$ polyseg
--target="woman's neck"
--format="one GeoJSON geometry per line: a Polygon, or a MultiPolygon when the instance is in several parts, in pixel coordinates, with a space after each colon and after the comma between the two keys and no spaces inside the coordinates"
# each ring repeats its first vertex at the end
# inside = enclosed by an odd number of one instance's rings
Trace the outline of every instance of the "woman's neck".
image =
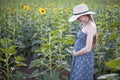
{"type": "Polygon", "coordinates": [[[83,22],[82,28],[86,26],[90,21],[88,18],[84,23],[83,22]]]}

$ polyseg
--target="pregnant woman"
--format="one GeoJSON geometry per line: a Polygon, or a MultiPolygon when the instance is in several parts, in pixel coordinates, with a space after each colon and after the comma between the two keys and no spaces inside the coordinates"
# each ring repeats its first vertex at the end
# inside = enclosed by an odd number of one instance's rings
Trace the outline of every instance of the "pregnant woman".
{"type": "Polygon", "coordinates": [[[78,38],[74,45],[74,47],[72,59],[72,67],[71,71],[70,80],[93,80],[94,66],[94,62],[93,49],[95,49],[97,45],[97,31],[96,27],[92,14],[95,14],[95,12],[90,11],[87,6],[86,4],[82,4],[75,6],[73,10],[73,14],[70,18],[69,21],[72,22],[76,20],[80,21],[81,23],[82,21],[82,25],[81,28],[77,34],[77,38],[78,38]]]}

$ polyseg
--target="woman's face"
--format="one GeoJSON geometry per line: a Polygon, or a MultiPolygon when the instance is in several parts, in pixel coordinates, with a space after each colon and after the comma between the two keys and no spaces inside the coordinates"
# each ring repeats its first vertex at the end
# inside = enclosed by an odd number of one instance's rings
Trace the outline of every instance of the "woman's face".
{"type": "Polygon", "coordinates": [[[84,15],[79,17],[78,17],[77,21],[78,20],[81,22],[85,22],[86,21],[86,17],[88,16],[84,15]]]}

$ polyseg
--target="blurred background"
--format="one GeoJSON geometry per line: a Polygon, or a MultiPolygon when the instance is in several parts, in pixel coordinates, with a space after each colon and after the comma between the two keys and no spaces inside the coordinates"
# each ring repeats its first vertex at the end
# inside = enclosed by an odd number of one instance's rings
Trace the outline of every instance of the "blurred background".
{"type": "Polygon", "coordinates": [[[81,23],[77,22],[69,23],[68,20],[71,15],[72,15],[72,11],[75,5],[82,4],[87,4],[90,10],[94,11],[98,14],[92,16],[94,16],[98,31],[98,47],[95,51],[94,55],[95,61],[94,80],[120,80],[120,15],[119,17],[120,11],[120,0],[0,0],[0,80],[69,80],[70,73],[71,67],[71,55],[74,43],[76,39],[76,34],[77,32],[80,28],[81,23]]]}

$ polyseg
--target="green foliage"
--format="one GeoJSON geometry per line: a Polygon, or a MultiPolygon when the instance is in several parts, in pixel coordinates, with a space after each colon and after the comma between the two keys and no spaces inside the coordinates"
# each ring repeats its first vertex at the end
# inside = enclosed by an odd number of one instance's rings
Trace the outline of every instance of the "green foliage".
{"type": "Polygon", "coordinates": [[[96,79],[100,80],[119,80],[120,78],[118,75],[119,74],[111,74],[113,73],[109,74],[102,75],[96,79]]]}
{"type": "Polygon", "coordinates": [[[14,79],[12,80],[17,80],[15,79],[20,80],[24,80],[27,75],[27,74],[24,73],[19,71],[15,71],[17,72],[14,74],[13,73],[14,79]]]}
{"type": "Polygon", "coordinates": [[[38,66],[42,65],[43,62],[41,60],[37,59],[35,60],[33,60],[30,64],[29,68],[36,67],[40,67],[38,66]]]}
{"type": "Polygon", "coordinates": [[[109,60],[110,61],[106,62],[106,65],[110,68],[114,70],[120,70],[120,60],[109,60]]]}
{"type": "Polygon", "coordinates": [[[70,73],[71,57],[72,50],[75,39],[76,33],[79,29],[80,23],[78,22],[69,23],[68,20],[72,13],[73,6],[80,3],[87,3],[90,9],[91,10],[96,11],[97,15],[94,16],[98,30],[99,37],[98,40],[98,47],[95,51],[95,70],[94,75],[95,73],[95,78],[96,80],[98,76],[104,75],[105,79],[112,80],[118,78],[110,75],[106,75],[106,74],[111,73],[115,73],[115,76],[119,70],[119,60],[115,60],[115,59],[120,57],[120,36],[119,38],[120,30],[120,21],[119,23],[120,16],[117,14],[120,14],[119,7],[120,5],[118,0],[112,1],[114,0],[92,0],[92,2],[89,0],[84,0],[84,2],[80,0],[75,0],[77,1],[72,0],[68,1],[69,0],[57,0],[59,1],[48,0],[46,1],[40,0],[38,4],[38,0],[32,0],[30,1],[26,0],[22,1],[10,0],[12,1],[5,0],[1,0],[2,4],[0,3],[1,6],[0,9],[1,14],[0,15],[0,49],[0,80],[2,75],[2,79],[6,77],[6,75],[8,79],[12,78],[13,75],[14,79],[22,80],[26,78],[35,78],[35,80],[48,80],[46,79],[53,80],[68,80],[69,78],[69,74],[65,75],[63,74],[66,73],[70,73]],[[35,67],[35,70],[31,73],[24,73],[16,70],[22,66],[27,66],[29,70],[35,67]],[[25,57],[29,56],[33,58],[33,60],[29,63],[31,64],[24,64],[23,61],[28,59],[25,57]],[[39,11],[39,8],[46,8],[46,13],[42,15],[39,11]],[[27,6],[31,8],[27,10],[26,10],[22,7],[27,6]],[[112,70],[115,69],[115,71],[112,70]],[[15,73],[12,72],[15,71],[15,73]],[[111,76],[111,78],[108,77],[111,76]]]}
{"type": "MultiPolygon", "coordinates": [[[[118,20],[119,16],[114,14],[119,14],[120,12],[116,10],[118,9],[114,7],[112,7],[109,5],[107,5],[106,8],[105,12],[104,12],[100,14],[99,13],[100,17],[97,23],[97,24],[99,28],[98,30],[99,36],[99,47],[96,52],[98,53],[96,55],[95,53],[95,58],[97,61],[96,60],[97,64],[96,62],[95,67],[97,67],[96,71],[99,75],[102,74],[106,74],[110,72],[110,73],[113,72],[114,74],[113,70],[112,69],[114,69],[115,69],[115,64],[119,63],[119,61],[117,62],[116,60],[114,64],[113,62],[114,62],[114,59],[118,58],[120,55],[120,44],[119,46],[120,42],[120,36],[119,38],[120,31],[119,33],[120,28],[119,25],[120,27],[120,22],[118,22],[118,20]],[[112,59],[113,61],[111,61],[112,59]],[[109,68],[107,67],[111,67],[109,68]],[[112,68],[111,70],[110,68],[111,68],[112,68]]],[[[118,68],[117,71],[119,72],[118,68]]]]}
{"type": "Polygon", "coordinates": [[[11,45],[9,44],[13,41],[9,39],[8,40],[2,39],[1,38],[0,42],[2,45],[2,47],[0,49],[0,56],[2,56],[0,59],[1,62],[3,63],[0,67],[1,74],[0,72],[0,74],[5,76],[1,78],[4,79],[11,80],[12,78],[12,72],[15,70],[16,66],[20,65],[18,66],[21,66],[20,63],[24,64],[21,62],[25,59],[19,56],[20,57],[14,57],[12,57],[16,55],[16,50],[14,50],[18,47],[15,45],[11,45]],[[14,65],[12,64],[17,63],[16,64],[18,65],[14,65]],[[14,58],[16,59],[14,60],[13,58],[14,58]],[[18,62],[19,59],[19,64],[18,62]],[[12,65],[13,65],[12,67],[11,65],[12,65]]]}

